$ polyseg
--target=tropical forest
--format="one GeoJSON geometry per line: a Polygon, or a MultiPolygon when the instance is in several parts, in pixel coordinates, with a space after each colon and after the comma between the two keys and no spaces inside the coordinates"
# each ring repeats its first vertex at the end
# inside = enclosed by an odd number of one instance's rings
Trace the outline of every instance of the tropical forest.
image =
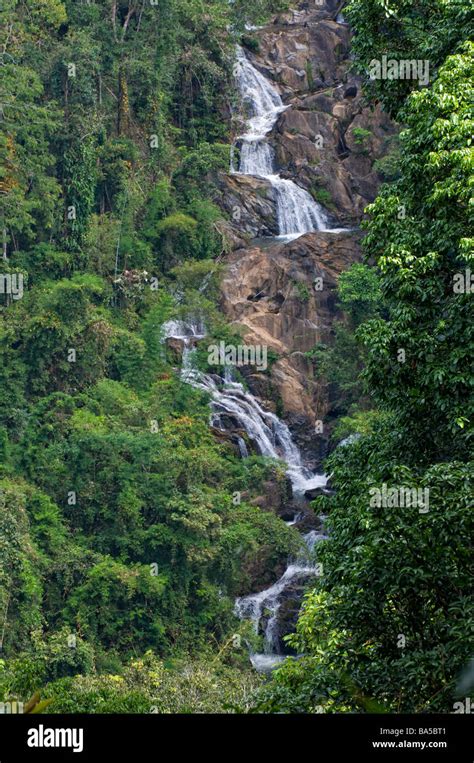
{"type": "Polygon", "coordinates": [[[466,0],[1,0],[0,22],[0,710],[61,714],[278,714],[463,713],[474,695],[472,565],[473,560],[474,220],[474,13],[466,0]]]}

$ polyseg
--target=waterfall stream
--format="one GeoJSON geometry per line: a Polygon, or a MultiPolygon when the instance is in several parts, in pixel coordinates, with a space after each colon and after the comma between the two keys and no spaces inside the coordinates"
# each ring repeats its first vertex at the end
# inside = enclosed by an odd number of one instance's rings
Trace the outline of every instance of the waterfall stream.
{"type": "MultiPolygon", "coordinates": [[[[326,486],[327,476],[311,472],[303,463],[300,451],[294,442],[288,426],[273,413],[265,410],[256,398],[239,383],[234,381],[230,367],[224,368],[224,378],[204,373],[195,368],[193,361],[195,342],[205,337],[205,329],[199,321],[185,321],[173,320],[163,325],[164,337],[182,340],[183,348],[181,377],[183,381],[210,394],[211,424],[224,431],[229,418],[243,430],[261,455],[284,461],[294,497],[302,502],[306,491],[326,486]]],[[[280,238],[291,239],[312,231],[341,231],[330,227],[326,213],[310,194],[291,180],[282,177],[276,172],[274,151],[268,137],[279,116],[286,108],[276,87],[252,65],[242,49],[238,47],[234,73],[248,117],[246,131],[237,141],[240,146],[240,158],[238,170],[234,168],[234,155],[231,162],[231,172],[263,178],[273,187],[280,238]]],[[[314,549],[317,542],[325,537],[324,533],[313,530],[303,535],[302,549],[296,557],[290,560],[282,577],[264,591],[238,598],[235,603],[235,613],[241,619],[251,620],[256,630],[264,638],[264,653],[250,655],[253,666],[260,671],[269,671],[286,657],[282,653],[278,616],[283,600],[295,598],[293,589],[317,574],[314,549]]],[[[241,457],[248,457],[247,444],[239,435],[237,441],[241,457]]],[[[300,521],[302,515],[295,511],[295,517],[286,524],[293,525],[300,521]]]]}
{"type": "Polygon", "coordinates": [[[241,94],[243,104],[249,116],[246,126],[247,130],[237,141],[240,145],[240,160],[238,174],[257,176],[266,179],[274,189],[280,238],[291,239],[312,231],[323,231],[340,232],[340,228],[331,228],[326,213],[310,194],[291,180],[280,177],[274,169],[274,151],[267,137],[278,119],[279,114],[288,108],[284,104],[275,86],[252,65],[242,49],[238,46],[236,64],[234,70],[235,78],[241,94]]]}
{"type": "MultiPolygon", "coordinates": [[[[210,394],[211,422],[213,426],[223,429],[222,417],[229,416],[238,422],[261,455],[284,461],[287,466],[286,473],[291,483],[294,497],[303,499],[306,491],[327,485],[326,475],[314,474],[304,466],[300,452],[294,441],[287,425],[271,412],[264,410],[256,398],[239,383],[232,380],[232,368],[226,367],[223,380],[219,377],[201,372],[193,365],[194,346],[197,341],[205,337],[205,329],[199,321],[188,321],[172,320],[162,326],[163,340],[170,338],[181,340],[183,344],[181,378],[185,382],[210,394]]],[[[264,654],[251,654],[251,662],[257,670],[269,670],[284,658],[280,653],[278,627],[278,612],[285,594],[292,585],[315,575],[314,547],[317,541],[325,537],[323,533],[311,531],[303,536],[304,546],[295,559],[291,559],[282,577],[266,590],[236,599],[235,612],[240,619],[251,619],[257,632],[262,632],[264,639],[264,654]]],[[[247,447],[242,437],[239,447],[242,458],[248,456],[247,447]]],[[[296,516],[289,524],[293,524],[299,520],[296,516]]]]}

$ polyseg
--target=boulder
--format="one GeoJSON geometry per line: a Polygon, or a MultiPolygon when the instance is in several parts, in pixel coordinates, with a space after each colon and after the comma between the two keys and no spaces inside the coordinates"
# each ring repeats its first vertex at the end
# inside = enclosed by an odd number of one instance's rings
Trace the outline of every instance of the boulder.
{"type": "Polygon", "coordinates": [[[237,174],[227,175],[222,173],[219,177],[219,183],[221,194],[219,201],[221,206],[228,215],[233,224],[231,229],[235,236],[246,237],[274,236],[278,234],[278,226],[274,191],[272,185],[267,181],[261,178],[237,174]]]}
{"type": "Polygon", "coordinates": [[[323,487],[318,487],[306,491],[304,495],[307,500],[311,501],[315,500],[318,496],[330,496],[334,494],[334,491],[328,489],[323,487]]]}

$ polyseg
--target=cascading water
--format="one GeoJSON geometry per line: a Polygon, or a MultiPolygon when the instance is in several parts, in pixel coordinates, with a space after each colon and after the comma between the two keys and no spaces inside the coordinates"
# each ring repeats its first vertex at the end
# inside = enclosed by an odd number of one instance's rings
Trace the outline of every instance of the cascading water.
{"type": "Polygon", "coordinates": [[[238,46],[236,63],[234,71],[236,79],[242,98],[243,104],[249,115],[246,133],[239,137],[240,155],[239,174],[258,176],[264,178],[271,184],[275,192],[278,224],[280,237],[293,238],[315,230],[337,232],[342,229],[331,229],[323,208],[315,201],[308,192],[290,180],[282,178],[275,172],[273,148],[268,141],[267,136],[276,122],[280,113],[286,109],[275,86],[260,73],[250,62],[242,49],[238,46]]]}
{"type": "Polygon", "coordinates": [[[261,455],[285,461],[288,467],[287,474],[292,484],[294,496],[303,496],[305,492],[326,485],[327,479],[324,475],[315,475],[303,465],[300,453],[293,440],[288,426],[274,414],[263,409],[256,398],[239,383],[232,381],[231,369],[227,367],[224,381],[221,387],[212,376],[196,370],[192,362],[194,342],[206,336],[203,327],[197,322],[169,321],[162,326],[164,338],[172,338],[181,340],[184,346],[181,375],[184,382],[209,393],[211,399],[212,425],[219,426],[221,416],[227,415],[237,420],[249,437],[256,445],[261,455]]]}
{"type": "Polygon", "coordinates": [[[255,630],[259,634],[263,622],[264,653],[254,653],[250,655],[251,662],[258,671],[263,672],[270,670],[286,658],[281,653],[280,644],[278,615],[285,592],[292,586],[317,575],[314,549],[317,543],[327,537],[323,532],[311,531],[303,536],[304,546],[297,558],[291,561],[281,578],[273,585],[261,592],[236,599],[235,612],[240,619],[249,619],[253,622],[255,630]]]}
{"type": "MultiPolygon", "coordinates": [[[[220,426],[222,416],[229,416],[236,420],[255,444],[262,455],[285,461],[287,465],[287,475],[291,482],[294,496],[302,498],[306,491],[327,485],[327,476],[313,473],[303,465],[299,450],[293,440],[289,428],[275,414],[264,410],[256,398],[239,383],[232,381],[231,368],[226,367],[224,380],[219,382],[216,378],[197,370],[193,365],[194,343],[205,336],[204,326],[198,321],[174,321],[166,322],[162,328],[163,339],[172,338],[183,341],[183,352],[181,378],[194,387],[205,391],[210,395],[211,421],[214,426],[220,426]]],[[[316,574],[314,558],[314,547],[317,541],[325,537],[322,533],[312,531],[303,536],[304,547],[296,559],[291,560],[282,577],[274,584],[264,591],[236,599],[235,612],[240,619],[251,619],[257,632],[263,628],[265,654],[251,654],[251,661],[255,668],[262,671],[269,670],[285,657],[279,653],[278,622],[278,612],[283,597],[290,586],[316,574]]],[[[245,441],[240,437],[239,447],[242,458],[248,455],[245,441]]]]}

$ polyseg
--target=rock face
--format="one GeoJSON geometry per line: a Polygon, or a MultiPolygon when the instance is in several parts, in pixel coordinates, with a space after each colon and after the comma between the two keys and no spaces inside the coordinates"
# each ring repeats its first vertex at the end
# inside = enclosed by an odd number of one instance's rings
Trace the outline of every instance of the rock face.
{"type": "Polygon", "coordinates": [[[220,204],[232,222],[231,227],[242,235],[252,238],[278,235],[278,225],[276,213],[274,189],[266,180],[252,176],[240,175],[226,175],[222,174],[219,179],[222,193],[220,204]]]}
{"type": "MultiPolygon", "coordinates": [[[[272,239],[278,232],[275,189],[265,178],[234,174],[220,176],[221,195],[219,201],[226,214],[226,234],[231,252],[225,257],[226,271],[222,284],[221,306],[228,318],[241,326],[246,343],[265,345],[271,350],[274,361],[268,373],[245,371],[251,391],[262,399],[265,406],[283,414],[307,457],[310,451],[316,461],[325,454],[326,435],[315,435],[315,421],[324,420],[329,408],[329,393],[323,382],[315,377],[313,363],[306,354],[319,342],[332,343],[334,319],[338,317],[335,293],[338,275],[359,258],[360,233],[356,230],[365,206],[375,198],[380,180],[373,161],[389,153],[396,137],[396,128],[379,108],[371,110],[363,105],[360,81],[350,73],[350,28],[344,23],[338,23],[339,1],[327,0],[321,9],[308,2],[302,2],[297,9],[277,16],[269,26],[248,33],[253,39],[252,51],[245,51],[253,66],[276,85],[287,108],[281,112],[268,138],[275,154],[275,171],[306,189],[323,207],[333,227],[350,228],[344,233],[309,233],[289,243],[272,239]],[[260,237],[270,237],[264,244],[260,237]]],[[[243,132],[243,123],[236,130],[243,132]]]]}
{"type": "Polygon", "coordinates": [[[344,62],[349,53],[350,35],[347,25],[338,23],[334,20],[337,13],[338,2],[325,2],[325,7],[320,9],[309,3],[301,2],[299,10],[292,10],[277,17],[272,25],[255,33],[259,40],[262,70],[281,84],[283,93],[292,96],[296,93],[303,93],[320,83],[324,85],[339,84],[344,74],[344,62]]]}
{"type": "Polygon", "coordinates": [[[338,314],[335,295],[338,274],[359,257],[358,233],[309,233],[289,243],[277,243],[265,249],[258,247],[234,251],[226,260],[227,268],[222,284],[222,309],[230,320],[241,326],[246,344],[267,346],[279,356],[267,373],[256,372],[248,376],[248,381],[254,393],[264,400],[276,400],[293,431],[311,433],[312,448],[316,447],[315,457],[323,456],[325,437],[316,437],[314,422],[326,418],[329,402],[327,390],[314,376],[313,363],[305,354],[320,342],[331,343],[334,317],[338,314]]]}
{"type": "Polygon", "coordinates": [[[351,74],[349,57],[350,33],[348,25],[335,22],[333,9],[294,12],[279,17],[274,25],[254,33],[259,40],[259,54],[252,59],[255,65],[276,81],[289,108],[281,114],[273,132],[278,166],[293,176],[323,204],[331,215],[341,223],[357,223],[366,205],[374,199],[380,178],[373,164],[390,150],[397,129],[379,107],[373,110],[363,106],[359,79],[351,74]]]}
{"type": "MultiPolygon", "coordinates": [[[[333,492],[331,486],[316,478],[327,450],[331,413],[331,388],[319,374],[312,353],[317,345],[333,343],[336,322],[343,318],[337,305],[336,290],[339,275],[360,259],[360,233],[358,226],[366,205],[375,198],[380,180],[375,162],[396,147],[396,128],[378,108],[369,111],[363,104],[359,80],[350,74],[350,28],[339,19],[340,0],[326,0],[322,9],[312,1],[300,3],[298,9],[280,15],[264,29],[249,31],[247,59],[238,52],[237,79],[248,113],[237,128],[236,148],[242,147],[243,169],[248,174],[220,174],[220,203],[227,216],[222,228],[228,243],[223,261],[225,267],[221,287],[221,307],[228,320],[239,327],[245,345],[264,347],[268,353],[268,367],[242,366],[238,369],[265,410],[285,419],[292,432],[292,448],[284,447],[277,418],[266,416],[265,425],[279,446],[289,465],[305,469],[303,484],[288,469],[286,482],[273,475],[252,503],[263,511],[272,511],[302,535],[304,544],[284,566],[268,547],[245,561],[246,579],[235,606],[239,618],[252,620],[265,642],[265,653],[253,664],[267,666],[267,660],[289,652],[284,636],[294,630],[303,593],[316,579],[316,544],[325,537],[324,518],[316,516],[309,502],[333,492]]],[[[240,449],[246,436],[231,406],[219,435],[240,449]]],[[[252,443],[246,440],[244,450],[252,452],[252,443]]]]}
{"type": "Polygon", "coordinates": [[[277,613],[277,624],[276,631],[278,635],[278,648],[280,654],[296,654],[295,650],[288,645],[284,640],[285,636],[295,632],[301,605],[301,601],[310,581],[315,579],[302,578],[302,580],[296,581],[285,590],[280,606],[277,613]]]}
{"type": "Polygon", "coordinates": [[[326,209],[332,218],[342,224],[354,224],[359,220],[365,207],[375,198],[380,179],[374,168],[374,161],[385,155],[390,147],[393,133],[388,124],[388,118],[377,108],[372,112],[368,110],[357,111],[360,107],[358,97],[344,98],[342,89],[336,88],[333,96],[321,95],[302,99],[280,117],[275,138],[276,154],[279,166],[285,169],[289,175],[297,174],[299,183],[309,191],[326,209]],[[315,110],[322,108],[330,108],[329,112],[315,110]]]}
{"type": "MultiPolygon", "coordinates": [[[[294,179],[319,201],[334,220],[342,224],[358,224],[366,205],[374,200],[381,178],[374,163],[393,150],[397,132],[396,127],[377,105],[375,109],[364,106],[359,79],[350,72],[350,31],[348,26],[335,20],[340,3],[326,1],[324,9],[308,9],[309,3],[302,2],[299,10],[278,16],[272,24],[251,33],[259,53],[246,52],[254,66],[277,85],[287,109],[280,115],[271,136],[280,173],[294,179]]],[[[223,194],[222,206],[233,218],[238,228],[255,236],[275,234],[276,230],[272,189],[264,180],[235,177],[222,179],[223,194]]]]}

